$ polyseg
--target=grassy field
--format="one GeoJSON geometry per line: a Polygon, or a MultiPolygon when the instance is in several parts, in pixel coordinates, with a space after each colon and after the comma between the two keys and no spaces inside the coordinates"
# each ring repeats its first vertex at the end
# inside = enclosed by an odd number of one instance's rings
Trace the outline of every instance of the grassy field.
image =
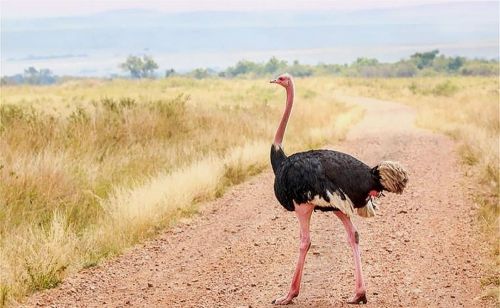
{"type": "MultiPolygon", "coordinates": [[[[19,86],[2,88],[0,107],[0,306],[17,301],[27,294],[57,285],[68,273],[97,264],[101,259],[111,256],[173,224],[181,217],[195,213],[198,204],[221,195],[227,187],[263,170],[267,166],[270,145],[284,106],[284,91],[265,80],[202,80],[172,78],[163,80],[128,81],[122,80],[109,81],[91,80],[68,82],[59,85],[42,87],[19,86]]],[[[334,142],[345,135],[348,128],[363,116],[360,109],[345,106],[333,99],[334,80],[298,79],[297,102],[285,142],[288,151],[302,150],[334,142]]]]}
{"type": "MultiPolygon", "coordinates": [[[[284,105],[283,89],[268,84],[268,80],[235,80],[170,78],[161,80],[127,81],[123,80],[107,81],[95,80],[73,81],[54,86],[40,87],[2,87],[0,102],[0,305],[15,301],[32,292],[55,286],[69,273],[97,264],[101,259],[111,256],[173,224],[181,217],[195,213],[198,204],[221,195],[225,189],[266,168],[270,145],[284,105]]],[[[495,269],[500,263],[498,243],[498,191],[499,105],[498,78],[444,77],[397,79],[354,79],[318,77],[297,80],[297,100],[284,142],[288,153],[335,142],[343,137],[350,126],[363,116],[360,109],[349,107],[335,100],[335,91],[398,101],[415,107],[418,112],[417,124],[452,136],[460,145],[460,152],[470,183],[477,183],[476,198],[487,239],[491,240],[494,274],[484,278],[484,285],[499,285],[495,269]]]]}
{"type": "Polygon", "coordinates": [[[466,166],[465,171],[469,183],[474,183],[475,200],[479,208],[479,218],[484,229],[485,239],[491,243],[491,275],[482,279],[483,285],[488,286],[485,296],[495,296],[500,302],[500,271],[500,249],[499,240],[500,236],[499,177],[499,147],[500,125],[499,78],[467,77],[437,77],[433,78],[383,79],[339,79],[339,88],[348,93],[363,96],[374,97],[401,102],[414,107],[417,111],[417,125],[426,128],[449,135],[458,142],[462,162],[466,166]]]}

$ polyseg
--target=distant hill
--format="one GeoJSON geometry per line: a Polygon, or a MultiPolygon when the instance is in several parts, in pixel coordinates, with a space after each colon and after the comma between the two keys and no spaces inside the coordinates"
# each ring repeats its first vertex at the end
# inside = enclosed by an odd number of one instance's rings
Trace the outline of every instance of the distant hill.
{"type": "Polygon", "coordinates": [[[103,76],[120,72],[118,65],[128,54],[150,54],[157,60],[161,69],[174,68],[179,71],[202,67],[224,68],[242,58],[259,61],[275,56],[290,60],[297,59],[304,63],[315,64],[319,62],[338,63],[349,62],[360,56],[375,57],[383,61],[396,61],[415,52],[437,48],[446,54],[473,57],[498,58],[499,32],[498,2],[463,2],[388,9],[359,10],[348,12],[331,11],[315,12],[212,12],[166,13],[143,10],[114,11],[86,16],[19,20],[2,19],[1,32],[1,75],[18,73],[28,66],[51,68],[56,74],[91,75],[103,76]]]}

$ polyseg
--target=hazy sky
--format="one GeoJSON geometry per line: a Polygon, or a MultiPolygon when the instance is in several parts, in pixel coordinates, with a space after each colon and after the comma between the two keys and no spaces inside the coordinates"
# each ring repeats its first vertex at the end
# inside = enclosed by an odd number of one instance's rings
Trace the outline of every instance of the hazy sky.
{"type": "Polygon", "coordinates": [[[326,9],[341,10],[350,10],[417,5],[421,4],[451,2],[461,2],[461,0],[345,0],[341,1],[336,0],[240,0],[119,0],[0,0],[2,18],[25,18],[82,15],[112,10],[127,9],[151,9],[169,12],[209,10],[220,11],[256,11],[285,9],[290,10],[322,10],[326,9]]]}
{"type": "Polygon", "coordinates": [[[0,75],[11,75],[22,72],[27,67],[48,68],[61,75],[104,76],[121,73],[118,64],[129,55],[150,54],[163,70],[170,67],[183,72],[197,67],[224,68],[242,59],[263,62],[274,56],[290,61],[297,60],[305,64],[330,63],[349,63],[360,57],[373,57],[385,62],[393,62],[417,52],[436,49],[451,56],[498,58],[498,1],[448,0],[206,0],[0,0],[1,24],[0,51],[0,75]],[[162,14],[194,11],[205,11],[197,14],[162,14]],[[68,17],[62,19],[43,17],[68,17]]]}

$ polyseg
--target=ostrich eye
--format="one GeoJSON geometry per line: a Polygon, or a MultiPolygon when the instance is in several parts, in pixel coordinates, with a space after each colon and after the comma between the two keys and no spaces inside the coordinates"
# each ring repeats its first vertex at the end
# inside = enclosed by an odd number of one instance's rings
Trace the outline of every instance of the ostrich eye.
{"type": "Polygon", "coordinates": [[[283,81],[285,79],[283,77],[279,77],[278,80],[283,81]]]}

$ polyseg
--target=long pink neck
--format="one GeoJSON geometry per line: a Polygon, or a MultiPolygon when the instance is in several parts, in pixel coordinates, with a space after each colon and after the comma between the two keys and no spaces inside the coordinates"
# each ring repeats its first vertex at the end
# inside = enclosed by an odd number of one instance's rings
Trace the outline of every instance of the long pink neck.
{"type": "Polygon", "coordinates": [[[286,101],[286,105],[283,116],[281,120],[280,124],[276,132],[273,145],[281,147],[282,142],[284,134],[291,111],[293,103],[294,95],[294,85],[292,80],[291,79],[289,85],[286,89],[287,97],[286,101]]]}

